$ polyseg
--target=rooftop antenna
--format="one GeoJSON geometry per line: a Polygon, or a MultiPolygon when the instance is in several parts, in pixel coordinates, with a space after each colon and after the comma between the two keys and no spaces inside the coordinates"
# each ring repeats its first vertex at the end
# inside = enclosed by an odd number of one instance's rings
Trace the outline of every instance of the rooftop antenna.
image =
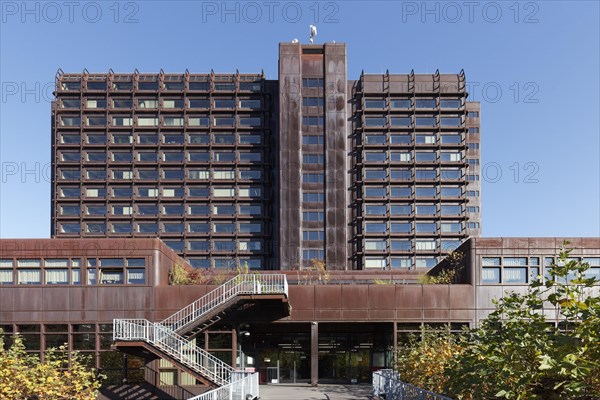
{"type": "Polygon", "coordinates": [[[314,25],[310,25],[310,43],[313,44],[315,36],[317,36],[317,27],[314,25]]]}
{"type": "Polygon", "coordinates": [[[291,43],[295,44],[299,42],[300,41],[296,38],[294,38],[291,43]]]}

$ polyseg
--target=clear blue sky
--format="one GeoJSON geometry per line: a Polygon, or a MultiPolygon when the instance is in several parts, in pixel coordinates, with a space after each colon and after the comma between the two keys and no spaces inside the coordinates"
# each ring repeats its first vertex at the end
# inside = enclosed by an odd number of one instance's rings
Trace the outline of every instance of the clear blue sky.
{"type": "Polygon", "coordinates": [[[481,2],[363,1],[295,2],[289,1],[226,2],[227,10],[221,2],[163,1],[101,2],[41,2],[1,1],[0,59],[2,91],[0,123],[0,160],[3,168],[0,183],[0,237],[48,237],[50,233],[50,101],[55,73],[59,67],[68,72],[92,71],[147,72],[167,71],[220,72],[259,72],[263,68],[268,78],[276,79],[278,43],[296,38],[308,42],[308,24],[318,24],[317,43],[334,40],[348,43],[348,78],[356,79],[362,71],[403,73],[458,72],[463,68],[471,85],[470,99],[482,101],[482,164],[488,175],[483,184],[483,232],[485,236],[600,236],[599,51],[599,3],[595,1],[481,2]]]}

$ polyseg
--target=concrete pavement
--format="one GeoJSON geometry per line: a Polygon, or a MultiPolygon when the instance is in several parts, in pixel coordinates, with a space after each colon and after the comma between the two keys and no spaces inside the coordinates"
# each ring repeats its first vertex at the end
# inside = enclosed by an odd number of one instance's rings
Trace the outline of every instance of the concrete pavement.
{"type": "Polygon", "coordinates": [[[283,385],[264,385],[260,386],[260,399],[263,400],[365,400],[373,398],[371,394],[372,389],[371,385],[341,385],[325,384],[314,387],[307,385],[283,385]]]}

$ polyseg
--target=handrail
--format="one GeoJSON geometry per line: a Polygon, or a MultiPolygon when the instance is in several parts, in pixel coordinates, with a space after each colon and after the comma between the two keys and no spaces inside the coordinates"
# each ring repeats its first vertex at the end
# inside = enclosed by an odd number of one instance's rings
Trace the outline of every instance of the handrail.
{"type": "Polygon", "coordinates": [[[373,381],[372,385],[374,398],[381,398],[399,400],[452,400],[451,398],[422,389],[410,384],[401,381],[398,372],[391,369],[384,369],[373,372],[373,381]]]}
{"type": "Polygon", "coordinates": [[[172,315],[160,322],[163,326],[168,326],[171,330],[176,331],[196,321],[240,294],[283,294],[288,295],[288,288],[286,274],[244,274],[238,275],[172,315]]]}
{"type": "MultiPolygon", "coordinates": [[[[204,317],[217,308],[239,295],[244,294],[284,294],[288,297],[288,283],[285,274],[243,274],[233,278],[177,312],[160,322],[154,323],[144,319],[115,319],[113,327],[113,340],[134,341],[145,341],[217,384],[229,386],[235,384],[238,380],[239,374],[229,365],[179,335],[176,331],[204,317]]],[[[258,379],[256,374],[256,385],[258,388],[258,379]]],[[[246,383],[240,383],[244,389],[246,383]]],[[[234,388],[239,387],[234,385],[229,389],[234,388]]],[[[211,396],[205,399],[213,399],[211,396]]]]}
{"type": "Polygon", "coordinates": [[[243,372],[236,372],[232,374],[231,382],[228,384],[191,398],[188,400],[219,400],[224,399],[239,400],[243,400],[259,398],[259,374],[257,373],[247,374],[243,372]],[[238,375],[242,377],[237,379],[238,375]]]}
{"type": "Polygon", "coordinates": [[[224,385],[229,383],[229,378],[234,369],[230,366],[206,351],[196,346],[194,342],[185,340],[185,339],[165,326],[142,319],[114,319],[114,340],[123,340],[127,341],[142,340],[151,344],[193,370],[205,376],[218,385],[224,385]]]}

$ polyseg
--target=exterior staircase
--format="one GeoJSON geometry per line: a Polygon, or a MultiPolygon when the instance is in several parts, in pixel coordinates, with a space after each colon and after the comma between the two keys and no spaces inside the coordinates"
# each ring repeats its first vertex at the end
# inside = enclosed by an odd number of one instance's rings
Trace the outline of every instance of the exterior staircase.
{"type": "Polygon", "coordinates": [[[145,353],[149,352],[172,363],[181,369],[192,374],[199,380],[212,387],[239,386],[249,379],[242,374],[236,372],[234,368],[197,346],[190,338],[221,319],[225,314],[250,302],[258,303],[262,300],[278,300],[287,304],[288,292],[287,280],[285,274],[245,274],[237,276],[160,322],[153,322],[143,319],[115,319],[113,326],[113,348],[126,352],[141,350],[145,353]]]}

